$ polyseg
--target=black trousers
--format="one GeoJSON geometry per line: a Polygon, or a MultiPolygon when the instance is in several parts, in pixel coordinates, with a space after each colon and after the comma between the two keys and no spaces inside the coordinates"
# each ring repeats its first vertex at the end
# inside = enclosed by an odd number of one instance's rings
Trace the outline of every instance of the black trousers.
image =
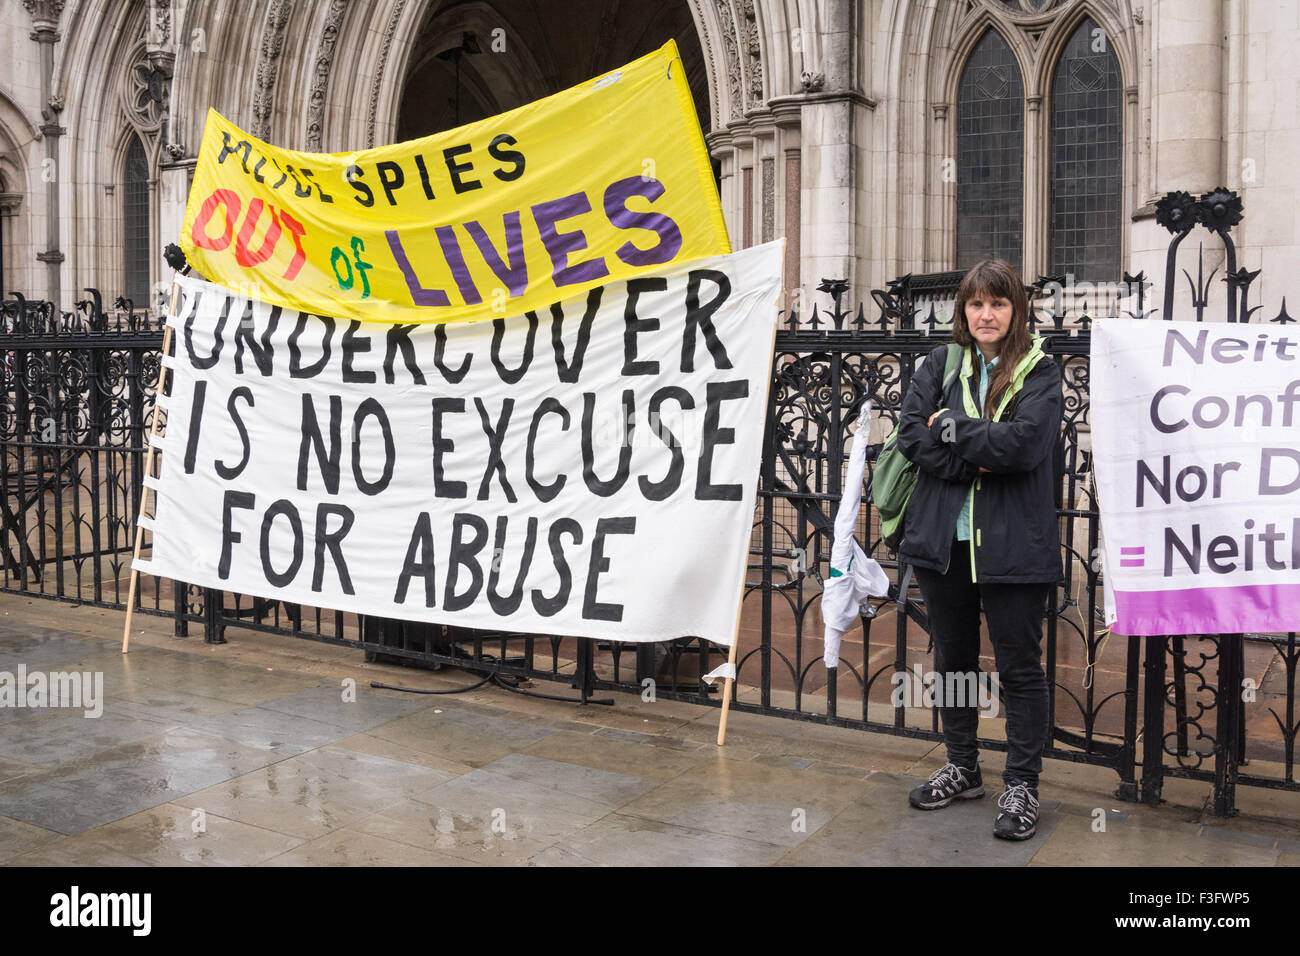
{"type": "MultiPolygon", "coordinates": [[[[980,651],[980,612],[982,604],[994,653],[997,682],[1003,692],[1008,752],[1003,778],[1009,786],[1018,781],[1036,787],[1042,766],[1041,755],[1047,742],[1049,727],[1047,680],[1041,665],[1041,629],[1046,601],[1053,585],[1047,582],[1021,584],[971,583],[970,542],[953,540],[951,560],[946,574],[919,567],[914,569],[931,624],[935,660],[934,669],[948,688],[960,682],[947,680],[946,674],[977,675],[980,651]]],[[[939,708],[949,761],[973,769],[978,760],[977,727],[979,716],[977,703],[966,695],[965,706],[952,706],[953,700],[944,700],[939,708]]]]}

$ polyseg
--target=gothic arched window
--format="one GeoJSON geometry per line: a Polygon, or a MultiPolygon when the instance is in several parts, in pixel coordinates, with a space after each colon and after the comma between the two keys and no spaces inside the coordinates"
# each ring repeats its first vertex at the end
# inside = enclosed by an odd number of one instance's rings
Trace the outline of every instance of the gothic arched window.
{"type": "Polygon", "coordinates": [[[1020,69],[1006,41],[995,29],[988,29],[970,54],[961,77],[958,94],[956,126],[957,157],[957,268],[963,269],[986,257],[1003,258],[1019,269],[1021,261],[1023,222],[1024,89],[1020,69]]]}
{"type": "Polygon", "coordinates": [[[1085,18],[1070,37],[1056,66],[1051,88],[1050,263],[1051,274],[1073,274],[1077,280],[1114,281],[1121,277],[1122,96],[1119,62],[1106,36],[1091,18],[1085,18]]]}
{"type": "Polygon", "coordinates": [[[123,173],[123,246],[124,278],[123,295],[131,299],[137,309],[149,308],[150,303],[149,283],[151,242],[150,234],[149,168],[144,148],[138,136],[133,136],[125,158],[123,173]]]}

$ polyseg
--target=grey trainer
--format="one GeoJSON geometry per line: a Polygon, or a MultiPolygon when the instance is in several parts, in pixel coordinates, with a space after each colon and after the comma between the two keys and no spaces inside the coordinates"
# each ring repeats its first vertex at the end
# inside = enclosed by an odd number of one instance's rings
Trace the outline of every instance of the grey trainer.
{"type": "Polygon", "coordinates": [[[933,774],[926,783],[914,788],[909,795],[909,802],[912,807],[924,810],[931,810],[946,807],[955,799],[974,799],[984,796],[984,789],[979,769],[970,770],[949,762],[933,774]]]}

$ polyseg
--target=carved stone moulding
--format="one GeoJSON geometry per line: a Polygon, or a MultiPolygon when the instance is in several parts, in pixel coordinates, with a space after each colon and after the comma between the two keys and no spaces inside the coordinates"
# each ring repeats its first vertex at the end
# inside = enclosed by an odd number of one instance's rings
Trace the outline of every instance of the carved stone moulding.
{"type": "Polygon", "coordinates": [[[34,29],[39,33],[51,33],[56,30],[65,5],[65,0],[23,0],[23,6],[32,18],[34,29]]]}
{"type": "Polygon", "coordinates": [[[293,0],[272,0],[265,19],[256,70],[253,109],[253,134],[264,140],[270,138],[275,86],[278,75],[279,61],[283,46],[284,33],[293,7],[293,0]]]}
{"type": "Polygon", "coordinates": [[[307,137],[307,150],[319,151],[322,143],[324,112],[333,60],[338,36],[347,5],[347,0],[331,0],[317,50],[315,69],[309,99],[307,137]]]}

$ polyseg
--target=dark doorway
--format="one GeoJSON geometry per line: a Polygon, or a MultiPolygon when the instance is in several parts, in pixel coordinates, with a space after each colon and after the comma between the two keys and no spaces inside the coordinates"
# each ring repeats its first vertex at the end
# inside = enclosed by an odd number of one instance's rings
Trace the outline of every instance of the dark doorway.
{"type": "Polygon", "coordinates": [[[684,0],[648,4],[640,0],[522,0],[510,3],[506,20],[485,20],[481,3],[454,2],[437,7],[423,24],[403,90],[396,133],[399,142],[456,127],[457,97],[461,125],[509,110],[590,79],[655,50],[672,38],[677,42],[703,130],[710,129],[709,94],[703,54],[690,9],[684,0]],[[480,52],[460,55],[458,88],[454,49],[462,47],[466,31],[480,52]]]}

